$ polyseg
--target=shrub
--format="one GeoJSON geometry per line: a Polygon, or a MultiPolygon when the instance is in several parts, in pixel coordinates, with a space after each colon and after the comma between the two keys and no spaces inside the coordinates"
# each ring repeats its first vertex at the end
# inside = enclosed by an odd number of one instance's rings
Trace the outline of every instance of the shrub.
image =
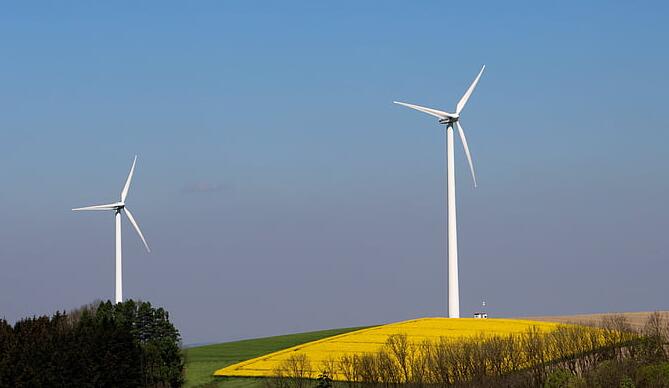
{"type": "Polygon", "coordinates": [[[636,382],[639,387],[668,388],[669,388],[669,363],[664,362],[656,364],[642,366],[637,369],[636,374],[636,382]]]}
{"type": "Polygon", "coordinates": [[[318,376],[317,381],[316,388],[331,388],[332,386],[332,379],[329,375],[327,371],[324,371],[318,376]]]}
{"type": "Polygon", "coordinates": [[[578,377],[573,374],[568,370],[564,369],[558,369],[547,375],[546,381],[544,384],[544,388],[569,388],[578,387],[580,382],[578,377]]]}
{"type": "Polygon", "coordinates": [[[589,386],[600,388],[622,387],[632,381],[629,376],[631,369],[633,372],[633,367],[630,362],[623,362],[615,360],[607,360],[602,362],[590,373],[589,373],[587,378],[589,386]]]}
{"type": "Polygon", "coordinates": [[[633,381],[630,377],[626,376],[624,376],[619,385],[620,388],[635,388],[635,385],[633,381]]]}

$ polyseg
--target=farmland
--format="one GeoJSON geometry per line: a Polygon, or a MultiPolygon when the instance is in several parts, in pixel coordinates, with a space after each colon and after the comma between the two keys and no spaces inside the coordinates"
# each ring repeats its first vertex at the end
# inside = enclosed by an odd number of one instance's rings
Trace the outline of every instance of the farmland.
{"type": "MultiPolygon", "coordinates": [[[[478,336],[491,336],[525,332],[529,326],[533,326],[544,332],[557,333],[551,330],[561,323],[578,323],[595,324],[612,314],[590,314],[584,315],[528,317],[516,319],[491,319],[485,320],[467,319],[425,318],[373,327],[329,330],[232,342],[187,349],[186,384],[190,386],[259,387],[265,384],[265,377],[271,375],[278,364],[292,356],[301,354],[308,356],[315,373],[322,367],[322,360],[333,360],[344,354],[352,355],[369,354],[381,348],[384,343],[391,334],[404,334],[414,343],[429,339],[433,340],[443,337],[452,339],[467,338],[476,341],[478,336]]],[[[624,313],[619,315],[625,318],[634,329],[641,329],[651,314],[647,313],[624,313]]],[[[669,312],[662,312],[661,316],[669,320],[669,312]]]]}
{"type": "Polygon", "coordinates": [[[542,331],[551,331],[558,325],[550,322],[536,322],[524,320],[498,319],[490,319],[486,320],[474,319],[423,318],[354,331],[295,346],[273,353],[264,355],[236,364],[227,366],[216,371],[215,376],[258,377],[272,376],[275,370],[282,362],[295,355],[303,354],[307,356],[313,365],[317,367],[326,362],[338,359],[344,355],[361,354],[375,352],[384,344],[390,335],[397,334],[405,334],[413,343],[420,343],[426,340],[437,340],[442,337],[453,338],[516,334],[522,333],[531,327],[535,327],[542,331]]]}
{"type": "MultiPolygon", "coordinates": [[[[536,316],[517,318],[522,319],[537,321],[578,324],[596,324],[604,318],[613,315],[618,315],[624,317],[633,328],[638,330],[642,329],[652,312],[628,312],[624,313],[610,313],[588,314],[545,316],[536,316]]],[[[669,319],[669,311],[661,311],[659,312],[665,319],[669,319]]]]}
{"type": "MultiPolygon", "coordinates": [[[[200,386],[212,383],[216,379],[211,375],[215,370],[266,354],[305,343],[361,329],[362,328],[345,328],[310,332],[245,340],[209,345],[186,349],[186,387],[192,387],[200,386]]],[[[256,379],[226,379],[225,386],[249,387],[261,385],[256,379]]]]}

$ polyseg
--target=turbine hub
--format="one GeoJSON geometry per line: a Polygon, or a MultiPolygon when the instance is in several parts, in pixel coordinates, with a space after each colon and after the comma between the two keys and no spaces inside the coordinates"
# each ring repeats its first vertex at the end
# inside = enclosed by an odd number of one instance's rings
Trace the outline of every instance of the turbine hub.
{"type": "Polygon", "coordinates": [[[439,124],[447,125],[452,124],[458,121],[459,119],[459,115],[452,115],[454,116],[450,116],[442,118],[439,119],[439,124]]]}

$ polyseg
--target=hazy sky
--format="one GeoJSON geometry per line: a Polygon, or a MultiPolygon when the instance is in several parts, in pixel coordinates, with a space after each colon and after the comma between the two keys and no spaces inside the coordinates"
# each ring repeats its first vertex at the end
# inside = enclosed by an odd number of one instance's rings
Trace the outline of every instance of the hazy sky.
{"type": "Polygon", "coordinates": [[[73,213],[70,208],[117,200],[135,152],[140,156],[128,201],[154,252],[146,255],[139,239],[124,220],[124,297],[145,299],[167,308],[188,343],[225,340],[327,328],[372,324],[446,314],[446,233],[444,132],[434,119],[392,104],[395,99],[451,110],[483,63],[488,68],[462,116],[480,185],[474,190],[461,146],[456,144],[462,316],[471,315],[485,298],[491,316],[669,309],[669,183],[668,120],[669,8],[666,2],[538,2],[465,5],[472,2],[231,2],[17,2],[0,4],[0,314],[8,319],[72,308],[99,298],[114,298],[114,225],[112,213],[73,213]]]}

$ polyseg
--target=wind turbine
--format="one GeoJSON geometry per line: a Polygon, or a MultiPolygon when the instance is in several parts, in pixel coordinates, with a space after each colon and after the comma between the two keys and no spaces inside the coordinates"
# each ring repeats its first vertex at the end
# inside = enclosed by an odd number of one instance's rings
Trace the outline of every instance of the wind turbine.
{"type": "Polygon", "coordinates": [[[72,209],[74,211],[114,211],[115,217],[115,228],[116,242],[115,247],[116,251],[115,280],[115,303],[119,303],[123,301],[122,290],[122,251],[121,228],[121,212],[124,212],[141,239],[148,253],[150,253],[150,249],[139,227],[132,214],[125,204],[135,167],[137,156],[135,156],[132,165],[131,169],[121,193],[120,201],[114,203],[102,205],[97,205],[72,209]]]}
{"type": "Polygon", "coordinates": [[[459,301],[457,231],[456,213],[455,190],[454,147],[454,131],[453,126],[457,126],[458,130],[469,165],[475,188],[477,184],[471,156],[463,129],[459,121],[461,113],[474,90],[485,68],[484,65],[475,79],[457,104],[455,113],[452,113],[396,101],[393,102],[438,118],[439,124],[446,125],[447,151],[447,192],[448,214],[448,312],[450,318],[460,318],[459,301]]]}

